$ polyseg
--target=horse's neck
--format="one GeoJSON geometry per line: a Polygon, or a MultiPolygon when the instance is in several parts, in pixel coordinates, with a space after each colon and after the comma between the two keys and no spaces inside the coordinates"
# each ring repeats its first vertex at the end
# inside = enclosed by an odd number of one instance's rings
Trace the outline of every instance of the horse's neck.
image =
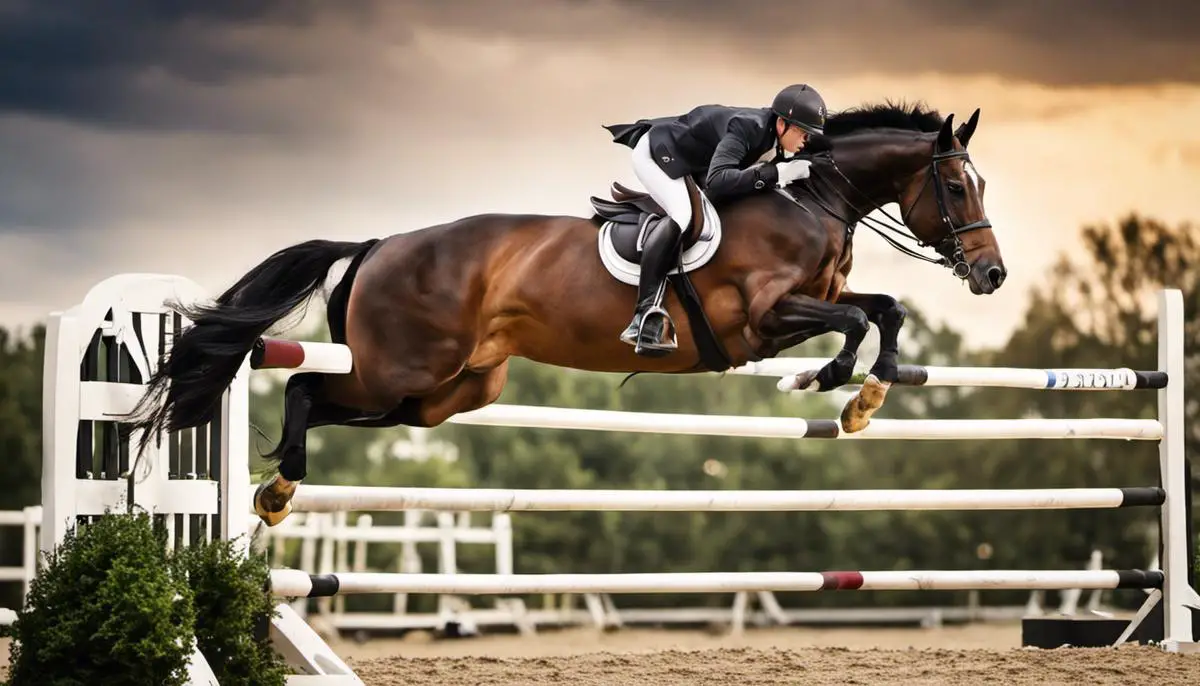
{"type": "Polygon", "coordinates": [[[828,160],[817,160],[812,167],[812,178],[809,182],[797,185],[788,191],[795,198],[797,203],[814,212],[821,211],[849,224],[855,224],[862,218],[855,205],[864,203],[863,199],[847,182],[828,160]]]}
{"type": "Polygon", "coordinates": [[[871,132],[853,135],[834,143],[833,158],[837,170],[827,167],[823,170],[824,176],[842,197],[839,201],[851,220],[858,221],[878,207],[899,201],[899,191],[905,180],[912,177],[927,160],[932,151],[932,140],[927,136],[908,131],[898,132],[871,132]]]}

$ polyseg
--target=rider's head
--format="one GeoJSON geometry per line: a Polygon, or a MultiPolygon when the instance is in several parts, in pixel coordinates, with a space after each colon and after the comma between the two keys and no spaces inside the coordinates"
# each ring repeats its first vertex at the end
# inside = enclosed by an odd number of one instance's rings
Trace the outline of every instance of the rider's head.
{"type": "Polygon", "coordinates": [[[777,115],[776,130],[780,145],[787,152],[796,153],[807,143],[809,135],[822,135],[826,116],[826,107],[823,99],[817,91],[805,84],[794,84],[786,87],[775,96],[772,105],[772,111],[777,115]]]}

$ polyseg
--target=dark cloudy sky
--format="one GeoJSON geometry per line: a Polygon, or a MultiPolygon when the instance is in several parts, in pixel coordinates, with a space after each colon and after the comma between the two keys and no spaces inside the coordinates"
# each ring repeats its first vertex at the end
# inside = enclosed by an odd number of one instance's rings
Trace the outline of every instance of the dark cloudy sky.
{"type": "Polygon", "coordinates": [[[277,247],[314,237],[353,238],[382,235],[485,211],[587,213],[587,196],[603,192],[614,177],[634,184],[626,150],[610,143],[600,124],[683,111],[704,101],[760,106],[785,84],[806,80],[821,89],[833,110],[873,99],[922,99],[946,113],[984,110],[972,147],[1012,275],[1004,291],[981,305],[940,270],[907,260],[865,234],[853,283],[939,304],[977,341],[997,342],[1007,331],[1057,250],[1070,249],[1080,224],[1137,209],[1175,222],[1200,216],[1192,199],[1200,179],[1200,51],[1195,50],[1200,3],[1099,0],[960,2],[956,0],[720,3],[697,0],[314,1],[0,2],[0,324],[21,326],[78,301],[91,283],[117,272],[156,271],[185,274],[216,290],[277,247]]]}

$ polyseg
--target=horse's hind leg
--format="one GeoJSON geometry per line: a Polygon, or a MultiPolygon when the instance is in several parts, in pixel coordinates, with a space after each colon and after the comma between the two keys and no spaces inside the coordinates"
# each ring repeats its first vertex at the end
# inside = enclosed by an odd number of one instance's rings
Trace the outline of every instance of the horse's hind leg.
{"type": "Polygon", "coordinates": [[[310,373],[295,374],[289,381],[285,392],[284,423],[280,445],[267,456],[280,459],[278,472],[256,489],[254,496],[255,513],[269,526],[275,526],[286,518],[292,509],[291,501],[299,484],[306,476],[306,438],[308,429],[331,425],[339,425],[366,428],[385,428],[401,425],[431,427],[440,424],[453,415],[490,404],[500,395],[507,377],[507,360],[488,371],[464,370],[423,397],[403,397],[392,409],[382,412],[370,412],[340,404],[337,400],[356,386],[352,377],[310,373]]]}
{"type": "Polygon", "coordinates": [[[420,398],[410,397],[401,399],[395,407],[385,412],[370,412],[333,402],[329,397],[331,388],[345,388],[353,385],[353,380],[347,376],[316,373],[298,373],[290,378],[285,391],[283,428],[280,444],[265,457],[279,459],[278,472],[256,488],[253,499],[255,512],[269,526],[275,526],[288,516],[292,510],[291,501],[298,485],[307,475],[307,461],[306,442],[308,430],[323,426],[336,425],[366,427],[390,427],[400,425],[422,426],[422,421],[419,414],[420,398]]]}
{"type": "Polygon", "coordinates": [[[315,373],[300,373],[292,376],[286,384],[284,396],[284,418],[280,441],[276,447],[264,457],[279,459],[278,473],[257,488],[253,498],[255,513],[269,526],[275,526],[291,512],[290,501],[294,493],[296,484],[304,477],[306,458],[306,440],[309,417],[313,404],[314,387],[319,387],[321,374],[315,373]]]}
{"type": "Polygon", "coordinates": [[[496,401],[503,389],[507,376],[507,360],[493,369],[485,371],[465,370],[427,396],[405,398],[393,409],[384,413],[370,413],[336,404],[323,397],[320,391],[322,383],[331,380],[327,375],[311,373],[297,374],[290,379],[285,395],[285,419],[280,446],[269,455],[280,458],[278,473],[258,487],[254,496],[255,512],[269,526],[275,526],[288,516],[292,510],[291,501],[299,483],[306,475],[306,437],[308,429],[328,425],[340,425],[367,428],[384,428],[402,425],[428,427],[437,426],[455,414],[479,408],[496,401]]]}
{"type": "Polygon", "coordinates": [[[347,302],[340,338],[353,352],[353,368],[349,374],[312,376],[289,385],[279,474],[255,493],[256,511],[269,524],[286,518],[298,481],[305,477],[304,431],[317,426],[337,425],[379,428],[400,425],[431,426],[473,403],[471,386],[485,387],[484,379],[498,377],[503,385],[503,372],[474,372],[465,369],[479,341],[477,288],[471,288],[470,265],[455,264],[453,270],[436,271],[449,256],[433,252],[433,248],[419,242],[382,250],[358,272],[347,302]]]}
{"type": "Polygon", "coordinates": [[[256,488],[253,501],[256,514],[269,526],[275,526],[288,516],[292,510],[291,501],[298,485],[307,475],[306,437],[309,429],[332,425],[385,428],[400,425],[423,426],[419,411],[422,399],[416,397],[404,398],[393,409],[386,412],[368,412],[331,402],[326,396],[324,387],[333,377],[315,372],[294,375],[289,381],[285,395],[285,416],[280,445],[266,457],[278,457],[279,464],[277,473],[256,488]]]}
{"type": "Polygon", "coordinates": [[[253,500],[256,514],[270,526],[275,526],[291,512],[290,503],[297,485],[306,475],[306,445],[307,431],[319,423],[333,423],[362,413],[352,410],[331,406],[321,398],[322,386],[328,375],[311,372],[293,374],[286,384],[284,396],[284,417],[280,442],[266,457],[279,459],[278,473],[257,488],[253,500]],[[328,417],[330,409],[341,412],[339,417],[328,417]]]}
{"type": "Polygon", "coordinates": [[[463,370],[459,375],[433,393],[421,400],[418,412],[424,426],[437,426],[456,414],[480,408],[492,403],[500,396],[507,379],[508,361],[506,360],[493,368],[485,371],[463,370]]]}

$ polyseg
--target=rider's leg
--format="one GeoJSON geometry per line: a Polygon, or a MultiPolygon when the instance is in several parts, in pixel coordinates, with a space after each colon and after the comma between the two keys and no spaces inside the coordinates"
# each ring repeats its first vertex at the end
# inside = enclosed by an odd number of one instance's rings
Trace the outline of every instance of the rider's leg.
{"type": "Polygon", "coordinates": [[[635,346],[638,353],[654,356],[663,354],[678,347],[674,337],[665,337],[669,327],[673,330],[674,326],[665,310],[661,306],[665,291],[665,280],[674,265],[682,235],[691,221],[692,207],[687,187],[683,179],[673,179],[664,173],[652,159],[649,148],[649,135],[644,135],[635,147],[632,155],[634,171],[644,188],[664,209],[669,216],[652,229],[643,242],[637,303],[632,321],[621,335],[621,340],[635,346]]]}
{"type": "Polygon", "coordinates": [[[645,240],[641,259],[637,302],[633,319],[620,336],[621,340],[634,346],[639,354],[655,355],[653,351],[668,351],[678,348],[673,336],[667,336],[669,325],[673,330],[674,326],[662,304],[665,295],[666,277],[676,262],[673,258],[677,253],[682,234],[673,220],[667,218],[658,224],[645,240]]]}

